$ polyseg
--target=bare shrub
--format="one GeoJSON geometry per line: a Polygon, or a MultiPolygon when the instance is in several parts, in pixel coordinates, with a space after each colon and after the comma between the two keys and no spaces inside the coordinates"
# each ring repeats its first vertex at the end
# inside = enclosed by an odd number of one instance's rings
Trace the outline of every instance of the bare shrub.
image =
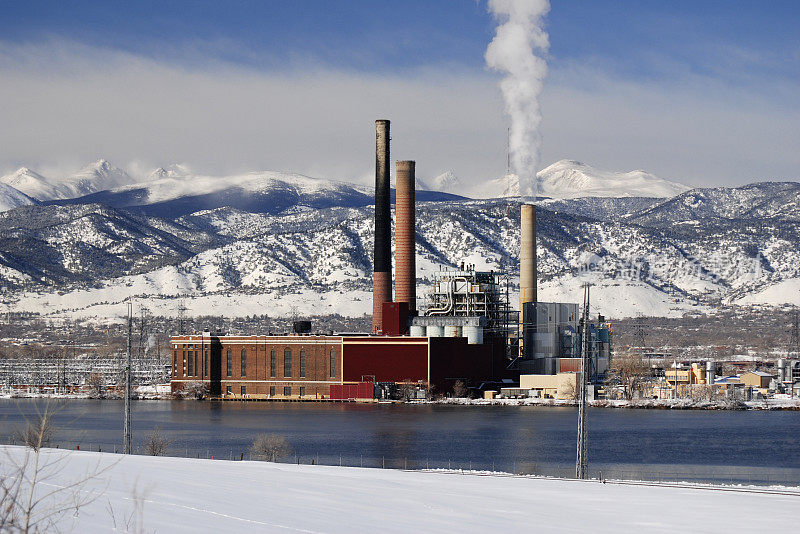
{"type": "Polygon", "coordinates": [[[144,449],[147,455],[156,456],[161,456],[165,454],[171,442],[166,436],[162,434],[159,427],[155,427],[150,433],[145,436],[144,449]]]}
{"type": "Polygon", "coordinates": [[[268,434],[264,433],[257,436],[250,447],[251,458],[259,460],[274,462],[291,454],[293,449],[287,440],[282,436],[274,434],[268,434]]]}
{"type": "Polygon", "coordinates": [[[194,398],[199,400],[205,398],[209,393],[209,388],[204,382],[200,381],[193,381],[187,383],[182,390],[182,396],[189,398],[194,398]]]}
{"type": "Polygon", "coordinates": [[[38,452],[43,447],[48,447],[52,442],[55,431],[52,421],[52,417],[56,411],[46,408],[46,409],[27,421],[24,427],[16,429],[14,433],[15,440],[38,452]]]}
{"type": "Polygon", "coordinates": [[[454,384],[453,389],[453,393],[454,397],[462,398],[468,396],[469,390],[466,385],[464,381],[458,379],[454,384]]]}
{"type": "Polygon", "coordinates": [[[89,390],[89,395],[100,398],[103,396],[103,376],[99,373],[91,373],[87,379],[85,385],[89,390]]]}

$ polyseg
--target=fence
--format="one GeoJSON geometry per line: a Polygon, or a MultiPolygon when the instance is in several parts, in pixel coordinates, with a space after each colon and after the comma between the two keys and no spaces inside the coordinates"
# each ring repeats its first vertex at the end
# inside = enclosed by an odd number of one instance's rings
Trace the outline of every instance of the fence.
{"type": "MultiPolygon", "coordinates": [[[[800,489],[800,468],[784,468],[713,465],[604,464],[589,467],[589,479],[615,481],[621,480],[655,483],[684,483],[790,487],[800,489]]],[[[575,466],[555,465],[544,465],[526,461],[499,462],[483,460],[370,456],[299,451],[278,459],[278,463],[411,470],[432,470],[502,476],[522,476],[564,478],[575,478],[575,466]]],[[[216,447],[204,449],[173,445],[168,448],[167,456],[176,457],[233,461],[249,461],[254,460],[247,448],[216,447]]],[[[54,440],[48,445],[52,448],[111,453],[121,453],[121,443],[84,440],[54,440]]],[[[8,445],[23,445],[21,441],[12,437],[2,437],[0,443],[8,445]]],[[[134,444],[133,453],[137,455],[146,455],[144,444],[134,444]]]]}

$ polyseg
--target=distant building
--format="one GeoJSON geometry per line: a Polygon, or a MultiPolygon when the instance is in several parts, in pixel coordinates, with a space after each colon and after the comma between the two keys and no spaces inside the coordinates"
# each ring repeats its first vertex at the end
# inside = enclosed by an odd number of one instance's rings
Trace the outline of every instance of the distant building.
{"type": "Polygon", "coordinates": [[[760,389],[765,389],[769,387],[770,381],[774,379],[776,375],[760,371],[749,371],[740,375],[741,382],[747,386],[749,386],[760,389]]]}

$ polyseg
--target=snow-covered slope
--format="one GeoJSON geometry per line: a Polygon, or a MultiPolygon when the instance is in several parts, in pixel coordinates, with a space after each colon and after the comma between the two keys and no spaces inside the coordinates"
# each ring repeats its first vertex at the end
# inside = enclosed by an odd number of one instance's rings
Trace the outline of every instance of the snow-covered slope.
{"type": "MultiPolygon", "coordinates": [[[[282,463],[167,457],[43,449],[39,458],[41,494],[31,518],[34,525],[45,516],[53,522],[50,529],[91,534],[121,531],[186,533],[225,532],[347,533],[379,530],[383,533],[450,532],[457,530],[509,532],[526,531],[534,524],[537,532],[591,532],[602,534],[645,531],[651,533],[697,532],[714,533],[747,532],[783,532],[795,521],[798,493],[793,488],[782,488],[781,494],[730,486],[723,489],[692,484],[649,485],[515,476],[490,476],[486,473],[419,471],[315,465],[282,463]],[[76,506],[73,492],[86,497],[76,506]]],[[[14,466],[33,465],[31,453],[22,447],[3,446],[3,475],[14,475],[14,466]]]]}
{"type": "Polygon", "coordinates": [[[59,198],[59,192],[57,187],[46,178],[40,174],[26,167],[22,167],[13,173],[3,176],[0,180],[1,182],[10,186],[29,197],[44,201],[59,198]]]}
{"type": "MultiPolygon", "coordinates": [[[[638,170],[623,173],[599,170],[580,162],[572,160],[560,160],[540,171],[537,175],[537,196],[564,199],[586,197],[646,197],[669,198],[689,190],[688,186],[662,179],[644,171],[638,170]]],[[[520,189],[518,178],[512,174],[482,183],[473,189],[473,197],[478,198],[518,197],[520,189]]]]}
{"type": "MultiPolygon", "coordinates": [[[[591,532],[602,534],[645,531],[651,533],[697,532],[714,533],[747,532],[783,532],[795,521],[798,491],[785,487],[780,494],[733,486],[724,488],[683,484],[648,485],[514,476],[489,476],[485,473],[420,471],[314,465],[283,463],[166,457],[43,449],[38,461],[41,491],[31,519],[35,527],[44,516],[53,522],[50,529],[91,534],[121,531],[186,533],[225,532],[349,533],[379,530],[383,533],[448,532],[459,530],[507,532],[526,531],[534,524],[538,532],[591,532]],[[76,506],[73,492],[86,497],[76,506]]],[[[14,466],[33,465],[31,453],[22,447],[3,446],[3,476],[15,475],[14,466]]]]}
{"type": "Polygon", "coordinates": [[[49,179],[36,172],[24,167],[11,174],[4,176],[0,181],[11,186],[32,198],[42,201],[48,201],[78,197],[103,190],[130,184],[133,179],[124,171],[114,166],[105,160],[101,159],[84,167],[77,172],[61,179],[49,179]]]}
{"type": "Polygon", "coordinates": [[[134,180],[123,170],[114,166],[104,159],[100,159],[84,167],[77,172],[61,180],[58,186],[60,198],[72,198],[129,184],[134,180]]]}
{"type": "Polygon", "coordinates": [[[460,195],[464,195],[464,189],[461,181],[452,170],[449,170],[427,181],[430,190],[460,195]]]}
{"type": "Polygon", "coordinates": [[[0,212],[16,208],[22,206],[36,203],[36,201],[13,187],[5,183],[0,183],[0,212]]]}

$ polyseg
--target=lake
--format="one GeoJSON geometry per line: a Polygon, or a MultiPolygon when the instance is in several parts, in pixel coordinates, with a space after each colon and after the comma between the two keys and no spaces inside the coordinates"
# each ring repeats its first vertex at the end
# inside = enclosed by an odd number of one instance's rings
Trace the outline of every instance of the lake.
{"type": "MultiPolygon", "coordinates": [[[[247,451],[255,436],[264,432],[284,435],[295,451],[284,461],[382,467],[477,469],[570,476],[574,471],[577,413],[573,407],[477,406],[442,405],[176,401],[133,401],[134,449],[140,448],[146,434],[157,426],[171,441],[170,454],[225,459],[247,457],[247,451]]],[[[592,474],[636,478],[800,484],[800,411],[685,411],[590,408],[588,414],[588,455],[592,474]]],[[[55,446],[110,451],[121,448],[123,402],[114,400],[66,400],[57,402],[55,446]]],[[[13,431],[47,402],[40,399],[0,399],[0,439],[7,444],[13,439],[13,431]]]]}

